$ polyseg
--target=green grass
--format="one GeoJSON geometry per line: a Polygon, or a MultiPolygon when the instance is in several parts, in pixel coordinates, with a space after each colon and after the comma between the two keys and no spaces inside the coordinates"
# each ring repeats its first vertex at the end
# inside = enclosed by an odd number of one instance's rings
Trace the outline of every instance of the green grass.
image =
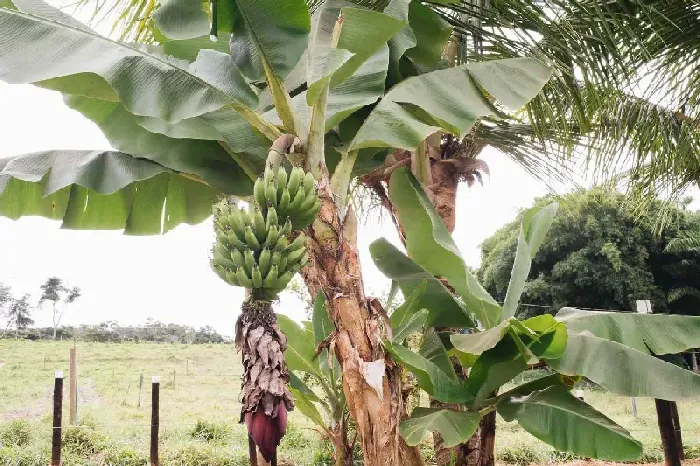
{"type": "MultiPolygon", "coordinates": [[[[80,343],[78,349],[80,426],[65,430],[64,465],[143,466],[147,461],[150,415],[151,375],[161,375],[161,454],[164,466],[235,466],[247,464],[247,439],[244,426],[238,424],[241,364],[232,345],[121,344],[80,343]],[[138,408],[139,380],[142,373],[144,382],[138,408]]],[[[61,370],[68,374],[70,342],[37,342],[2,340],[0,346],[0,414],[0,466],[45,466],[49,458],[54,371],[61,370]]],[[[638,418],[632,416],[630,400],[594,390],[586,390],[585,397],[588,402],[632,432],[634,436],[643,442],[648,460],[659,458],[661,453],[653,400],[637,399],[638,418]]],[[[506,423],[499,419],[496,452],[500,463],[520,464],[572,459],[565,455],[554,455],[552,449],[525,432],[517,424],[506,423]]],[[[301,465],[326,464],[321,459],[328,459],[327,449],[309,421],[294,411],[290,416],[290,428],[280,448],[280,464],[301,465]]],[[[678,404],[685,444],[690,453],[700,455],[700,407],[695,399],[678,404]]],[[[68,379],[64,392],[64,426],[68,419],[68,379]]]]}

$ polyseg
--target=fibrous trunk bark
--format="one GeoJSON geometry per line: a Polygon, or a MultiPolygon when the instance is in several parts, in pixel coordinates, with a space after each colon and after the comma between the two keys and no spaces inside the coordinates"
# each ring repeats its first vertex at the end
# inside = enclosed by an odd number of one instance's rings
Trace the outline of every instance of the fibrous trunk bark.
{"type": "Polygon", "coordinates": [[[404,411],[402,402],[400,370],[387,358],[381,345],[381,340],[390,336],[390,328],[386,314],[378,301],[365,299],[357,245],[357,221],[351,209],[342,220],[336,203],[326,175],[319,182],[318,194],[322,202],[322,207],[314,223],[307,233],[310,264],[301,271],[312,297],[321,291],[326,295],[329,316],[334,322],[336,329],[330,349],[334,351],[342,369],[344,391],[350,412],[355,422],[366,466],[412,466],[422,463],[417,448],[410,448],[401,441],[398,428],[399,419],[404,411]]]}
{"type": "Polygon", "coordinates": [[[331,435],[331,440],[333,444],[335,453],[335,462],[336,466],[353,466],[353,445],[348,439],[348,432],[346,419],[344,415],[343,418],[332,430],[331,435]]]}

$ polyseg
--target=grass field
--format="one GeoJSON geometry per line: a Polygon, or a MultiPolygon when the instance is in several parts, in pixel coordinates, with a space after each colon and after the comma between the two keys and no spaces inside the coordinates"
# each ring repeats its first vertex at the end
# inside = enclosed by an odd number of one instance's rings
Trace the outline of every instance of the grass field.
{"type": "MultiPolygon", "coordinates": [[[[80,427],[65,430],[64,465],[95,465],[144,466],[147,460],[150,414],[150,384],[152,375],[161,375],[161,405],[160,410],[163,466],[234,466],[247,464],[247,443],[244,427],[237,423],[239,406],[238,397],[241,369],[239,359],[231,345],[195,345],[78,343],[80,427]],[[142,374],[145,378],[139,407],[139,379],[142,374]]],[[[46,466],[49,457],[51,426],[51,400],[55,370],[62,370],[68,375],[70,342],[37,342],[0,340],[0,466],[46,466]]],[[[630,400],[595,390],[587,390],[585,396],[587,401],[625,427],[644,444],[646,461],[653,462],[662,459],[653,400],[637,399],[638,416],[633,418],[630,400]]],[[[554,452],[550,448],[525,432],[518,426],[499,421],[496,450],[499,462],[512,464],[545,463],[574,459],[554,452]]],[[[290,417],[290,428],[281,445],[280,464],[295,465],[328,464],[328,448],[308,421],[295,411],[290,417]]],[[[700,408],[694,399],[679,404],[684,441],[691,457],[700,455],[700,408]]],[[[68,417],[67,379],[64,394],[64,420],[68,417]]],[[[430,448],[425,448],[428,461],[430,448]]]]}

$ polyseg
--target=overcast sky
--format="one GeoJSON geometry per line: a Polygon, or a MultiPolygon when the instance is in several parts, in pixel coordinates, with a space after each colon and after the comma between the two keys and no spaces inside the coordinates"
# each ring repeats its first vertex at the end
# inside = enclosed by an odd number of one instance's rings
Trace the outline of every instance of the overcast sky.
{"type": "MultiPolygon", "coordinates": [[[[211,219],[198,226],[180,226],[175,231],[159,237],[129,237],[117,232],[61,231],[59,223],[39,218],[26,218],[16,221],[0,218],[0,281],[12,287],[15,294],[29,293],[38,299],[40,285],[49,276],[61,276],[70,286],[80,286],[84,295],[65,313],[64,324],[95,323],[111,319],[130,324],[141,324],[148,318],[197,326],[211,325],[221,332],[230,334],[243,297],[242,289],[228,286],[209,269],[208,257],[213,238],[211,219]]],[[[78,113],[65,107],[60,94],[30,86],[0,84],[0,158],[47,149],[107,149],[111,147],[97,127],[78,113]]],[[[521,168],[501,154],[487,149],[482,157],[490,165],[491,175],[484,180],[484,186],[460,186],[455,238],[467,262],[475,267],[479,261],[479,244],[505,223],[513,219],[519,209],[529,206],[534,198],[547,192],[547,185],[534,179],[521,168]]],[[[388,282],[374,267],[366,247],[382,235],[396,242],[396,234],[391,223],[380,224],[375,221],[360,227],[360,245],[365,287],[368,293],[380,295],[388,288],[388,282]]],[[[290,294],[284,292],[278,311],[299,319],[303,317],[302,305],[290,294]]],[[[38,324],[50,324],[50,312],[37,310],[34,317],[38,324]]]]}

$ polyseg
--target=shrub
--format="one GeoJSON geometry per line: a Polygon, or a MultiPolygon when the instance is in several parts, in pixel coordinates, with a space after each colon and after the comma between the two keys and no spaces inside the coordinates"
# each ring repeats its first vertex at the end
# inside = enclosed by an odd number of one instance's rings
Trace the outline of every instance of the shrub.
{"type": "Polygon", "coordinates": [[[549,455],[550,461],[560,463],[565,463],[577,460],[585,460],[586,458],[567,452],[553,450],[549,455]]]}
{"type": "Polygon", "coordinates": [[[0,444],[4,446],[13,447],[22,447],[27,445],[31,440],[32,433],[30,425],[28,421],[21,419],[16,419],[7,424],[0,433],[0,444]]]}
{"type": "Polygon", "coordinates": [[[247,466],[250,464],[247,456],[238,456],[234,457],[228,456],[220,456],[217,453],[206,448],[197,447],[193,445],[190,445],[170,455],[166,463],[170,466],[247,466]]]}
{"type": "Polygon", "coordinates": [[[504,463],[520,466],[527,466],[531,464],[540,462],[542,459],[539,453],[532,449],[529,445],[518,445],[508,446],[498,453],[497,458],[504,463]]]}
{"type": "Polygon", "coordinates": [[[106,439],[102,434],[89,427],[83,426],[76,426],[74,427],[68,427],[65,431],[63,441],[64,448],[68,451],[84,457],[100,453],[106,449],[106,439]]]}
{"type": "Polygon", "coordinates": [[[6,447],[0,447],[0,465],[6,465],[37,466],[46,466],[46,457],[41,452],[33,451],[23,448],[18,448],[18,449],[6,447]]]}
{"type": "Polygon", "coordinates": [[[142,466],[148,463],[148,457],[143,453],[138,452],[129,447],[118,451],[110,451],[105,457],[105,462],[106,466],[142,466]]]}
{"type": "Polygon", "coordinates": [[[198,420],[195,426],[189,434],[192,438],[208,442],[225,440],[230,436],[231,428],[225,424],[217,424],[206,421],[198,420]]]}

